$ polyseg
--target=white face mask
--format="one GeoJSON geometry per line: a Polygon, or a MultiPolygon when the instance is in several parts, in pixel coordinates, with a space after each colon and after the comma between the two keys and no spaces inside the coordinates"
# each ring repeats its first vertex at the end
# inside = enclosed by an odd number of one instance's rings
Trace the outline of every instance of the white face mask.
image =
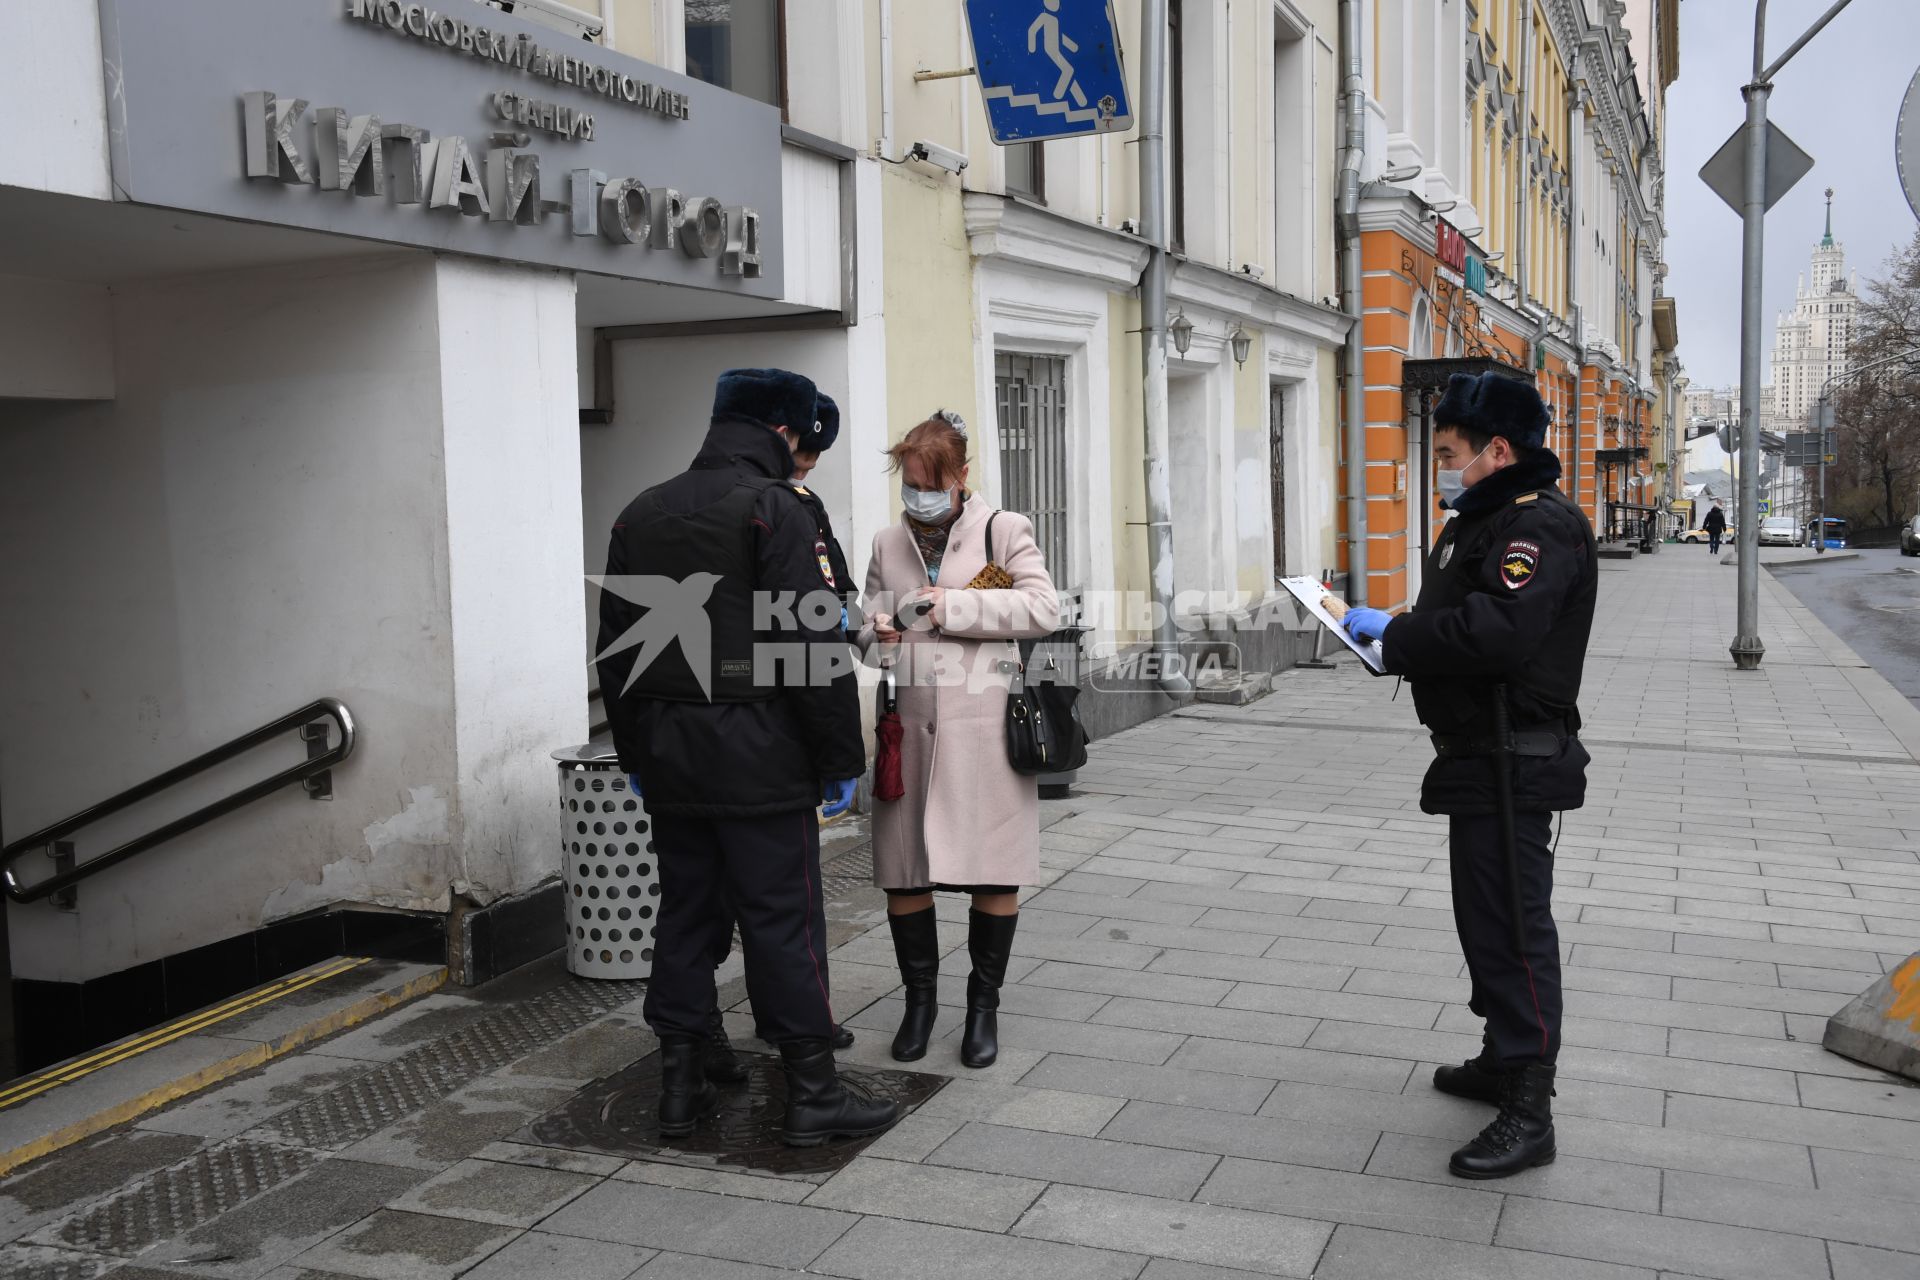
{"type": "Polygon", "coordinates": [[[936,523],[946,518],[953,509],[953,491],[949,489],[935,490],[923,490],[912,487],[902,480],[900,492],[903,505],[909,515],[925,523],[936,523]]]}
{"type": "Polygon", "coordinates": [[[1465,472],[1488,451],[1484,449],[1462,468],[1449,470],[1437,470],[1436,475],[1436,486],[1443,501],[1450,509],[1469,486],[1465,480],[1465,472]]]}

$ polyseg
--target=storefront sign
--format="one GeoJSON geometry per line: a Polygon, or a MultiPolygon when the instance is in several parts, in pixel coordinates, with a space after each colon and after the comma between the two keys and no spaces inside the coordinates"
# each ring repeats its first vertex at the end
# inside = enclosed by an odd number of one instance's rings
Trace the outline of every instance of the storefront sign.
{"type": "Polygon", "coordinates": [[[1479,257],[1469,256],[1466,260],[1464,270],[1464,280],[1466,289],[1470,292],[1485,296],[1487,289],[1487,279],[1485,261],[1479,257]]]}
{"type": "Polygon", "coordinates": [[[115,184],[120,197],[134,202],[496,259],[765,297],[781,296],[781,141],[777,109],[583,42],[560,45],[554,32],[468,0],[421,5],[390,0],[197,0],[189,5],[100,0],[115,184]]]}
{"type": "Polygon", "coordinates": [[[1463,271],[1467,258],[1467,242],[1460,232],[1450,224],[1441,219],[1436,226],[1436,259],[1443,265],[1456,272],[1463,271]]]}

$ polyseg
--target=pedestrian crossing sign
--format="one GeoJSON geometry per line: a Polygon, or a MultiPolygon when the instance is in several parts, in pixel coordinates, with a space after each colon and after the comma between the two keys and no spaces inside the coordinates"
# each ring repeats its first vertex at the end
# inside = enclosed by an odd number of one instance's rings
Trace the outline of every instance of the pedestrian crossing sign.
{"type": "Polygon", "coordinates": [[[1003,145],[1128,130],[1133,124],[1112,0],[966,0],[966,14],[993,142],[1003,145]]]}

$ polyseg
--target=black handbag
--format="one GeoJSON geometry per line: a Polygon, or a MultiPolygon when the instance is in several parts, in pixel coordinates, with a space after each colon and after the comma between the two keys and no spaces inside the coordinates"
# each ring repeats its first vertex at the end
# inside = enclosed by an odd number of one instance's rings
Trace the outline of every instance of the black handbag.
{"type": "MultiPolygon", "coordinates": [[[[1026,776],[1067,773],[1086,765],[1088,757],[1088,736],[1077,710],[1078,684],[1067,681],[1067,670],[1059,659],[1059,645],[1078,642],[1077,630],[1019,642],[1021,659],[1014,669],[1006,706],[1006,739],[1009,762],[1016,773],[1026,776]]],[[[986,560],[989,568],[995,568],[991,525],[998,512],[986,522],[986,560]]]]}

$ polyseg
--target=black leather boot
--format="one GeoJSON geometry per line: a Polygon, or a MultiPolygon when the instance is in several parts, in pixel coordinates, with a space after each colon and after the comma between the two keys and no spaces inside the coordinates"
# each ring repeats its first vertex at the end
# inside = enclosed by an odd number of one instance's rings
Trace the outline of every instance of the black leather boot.
{"type": "Polygon", "coordinates": [[[1505,1073],[1492,1055],[1490,1047],[1484,1043],[1481,1054],[1458,1065],[1443,1065],[1436,1068],[1433,1079],[1434,1087],[1443,1092],[1468,1099],[1496,1104],[1500,1102],[1505,1073]]]}
{"type": "Polygon", "coordinates": [[[718,1103],[718,1093],[703,1073],[705,1042],[692,1037],[661,1036],[661,1095],[658,1108],[658,1120],[662,1138],[677,1138],[690,1136],[700,1118],[710,1113],[718,1103]]]}
{"type": "MultiPolygon", "coordinates": [[[[830,1043],[835,1050],[843,1050],[852,1046],[855,1042],[855,1035],[851,1030],[836,1022],[832,1027],[830,1043]]],[[[775,1044],[773,1039],[756,1025],[756,1037],[769,1045],[775,1044]]]]}
{"type": "Polygon", "coordinates": [[[1478,1180],[1502,1178],[1554,1161],[1556,1154],[1550,1100],[1554,1095],[1555,1067],[1541,1064],[1532,1064],[1503,1076],[1499,1114],[1478,1136],[1451,1156],[1450,1172],[1461,1178],[1478,1180]]]}
{"type": "Polygon", "coordinates": [[[915,1061],[925,1056],[936,1017],[939,955],[935,908],[928,907],[920,911],[907,914],[889,914],[888,919],[898,967],[904,987],[905,1010],[891,1049],[893,1059],[900,1061],[915,1061]]]}
{"type": "Polygon", "coordinates": [[[998,916],[971,909],[969,916],[969,950],[973,968],[968,980],[966,1013],[961,1053],[962,1064],[971,1068],[983,1068],[994,1064],[998,1053],[997,1010],[1018,919],[1017,914],[998,916]]]}
{"type": "Polygon", "coordinates": [[[875,1102],[851,1090],[837,1079],[832,1047],[826,1039],[784,1042],[780,1047],[784,1063],[787,1094],[783,1141],[790,1146],[809,1147],[823,1144],[834,1138],[857,1138],[879,1133],[891,1127],[898,1120],[898,1104],[891,1101],[875,1102]]]}
{"type": "Polygon", "coordinates": [[[747,1079],[748,1072],[736,1055],[728,1037],[721,1012],[716,1008],[709,1020],[708,1034],[703,1053],[703,1070],[707,1079],[716,1083],[740,1083],[747,1079]]]}

